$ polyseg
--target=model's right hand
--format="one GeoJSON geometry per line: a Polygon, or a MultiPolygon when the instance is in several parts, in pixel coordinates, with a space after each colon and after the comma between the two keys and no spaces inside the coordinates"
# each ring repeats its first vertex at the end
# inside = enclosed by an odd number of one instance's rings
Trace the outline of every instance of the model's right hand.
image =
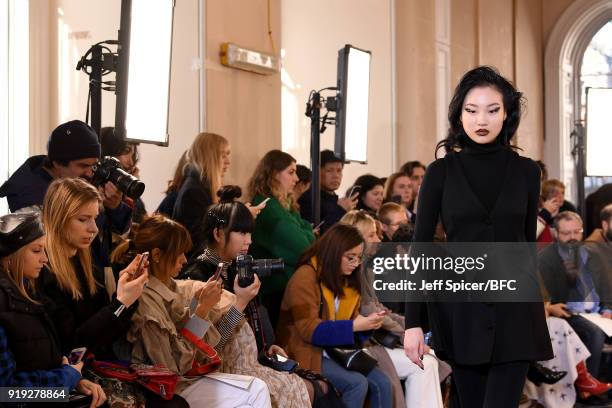
{"type": "Polygon", "coordinates": [[[425,352],[425,348],[424,335],[422,330],[419,326],[414,328],[406,329],[404,339],[404,350],[406,355],[411,361],[422,369],[424,369],[422,358],[425,352]]]}

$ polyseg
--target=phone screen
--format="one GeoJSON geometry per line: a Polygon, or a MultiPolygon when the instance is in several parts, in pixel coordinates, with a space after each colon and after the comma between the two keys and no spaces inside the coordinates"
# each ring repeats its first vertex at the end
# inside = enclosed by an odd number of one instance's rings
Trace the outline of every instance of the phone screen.
{"type": "Polygon", "coordinates": [[[72,350],[68,358],[69,362],[71,365],[75,365],[79,363],[82,359],[86,351],[86,347],[80,347],[82,348],[77,348],[72,350]]]}
{"type": "Polygon", "coordinates": [[[213,277],[213,280],[218,280],[220,277],[222,272],[225,267],[225,264],[222,262],[221,261],[218,265],[218,266],[213,277]]]}

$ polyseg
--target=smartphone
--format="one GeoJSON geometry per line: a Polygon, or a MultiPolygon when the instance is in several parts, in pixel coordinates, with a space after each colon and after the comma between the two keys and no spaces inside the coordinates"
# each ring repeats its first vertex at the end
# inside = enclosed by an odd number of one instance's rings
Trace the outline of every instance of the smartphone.
{"type": "Polygon", "coordinates": [[[352,186],[348,194],[347,195],[348,198],[351,198],[355,193],[360,191],[361,190],[361,186],[359,185],[355,185],[353,186],[352,186]]]}
{"type": "Polygon", "coordinates": [[[320,222],[317,226],[312,229],[315,230],[321,227],[325,222],[325,220],[324,220],[320,222]]]}
{"type": "Polygon", "coordinates": [[[145,264],[148,259],[149,255],[149,252],[144,252],[139,263],[136,271],[134,274],[132,279],[136,279],[137,278],[143,273],[145,264]]]}
{"type": "Polygon", "coordinates": [[[76,348],[71,351],[69,356],[68,358],[70,365],[75,365],[79,363],[82,359],[87,349],[86,347],[79,347],[81,348],[76,348]]]}
{"type": "Polygon", "coordinates": [[[266,203],[272,198],[270,197],[269,197],[265,199],[260,203],[257,205],[259,206],[266,203]]]}
{"type": "Polygon", "coordinates": [[[221,276],[222,271],[225,269],[225,264],[222,262],[219,263],[214,275],[213,276],[213,280],[219,280],[221,276]]]}

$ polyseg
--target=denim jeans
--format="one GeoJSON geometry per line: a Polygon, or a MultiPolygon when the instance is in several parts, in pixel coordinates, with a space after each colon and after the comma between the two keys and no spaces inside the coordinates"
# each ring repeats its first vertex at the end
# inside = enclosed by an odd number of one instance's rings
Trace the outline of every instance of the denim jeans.
{"type": "Polygon", "coordinates": [[[602,353],[602,349],[606,340],[607,336],[600,328],[583,317],[578,315],[573,315],[566,319],[585,345],[591,354],[591,355],[586,361],[587,369],[593,376],[598,377],[600,369],[600,362],[602,353]]]}
{"type": "Polygon", "coordinates": [[[369,389],[370,393],[370,408],[391,408],[393,405],[393,396],[391,383],[387,376],[379,369],[375,368],[369,373],[367,377],[358,372],[345,369],[329,358],[322,357],[322,374],[329,379],[332,384],[342,393],[342,399],[345,405],[350,408],[362,407],[369,389]]]}

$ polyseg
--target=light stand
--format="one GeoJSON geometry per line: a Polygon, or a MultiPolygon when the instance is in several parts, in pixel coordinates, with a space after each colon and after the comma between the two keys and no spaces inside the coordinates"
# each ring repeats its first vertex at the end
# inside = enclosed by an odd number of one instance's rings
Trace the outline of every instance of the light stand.
{"type": "Polygon", "coordinates": [[[310,201],[313,213],[313,222],[315,226],[319,224],[320,220],[320,192],[321,188],[320,183],[320,136],[326,129],[326,124],[335,124],[335,117],[329,117],[329,111],[336,111],[337,101],[337,95],[332,96],[322,99],[321,92],[327,90],[334,90],[338,89],[334,87],[328,87],[317,91],[312,90],[308,100],[305,115],[311,119],[311,168],[312,176],[310,201]],[[321,117],[322,102],[325,102],[325,107],[327,111],[322,120],[321,117]]]}

